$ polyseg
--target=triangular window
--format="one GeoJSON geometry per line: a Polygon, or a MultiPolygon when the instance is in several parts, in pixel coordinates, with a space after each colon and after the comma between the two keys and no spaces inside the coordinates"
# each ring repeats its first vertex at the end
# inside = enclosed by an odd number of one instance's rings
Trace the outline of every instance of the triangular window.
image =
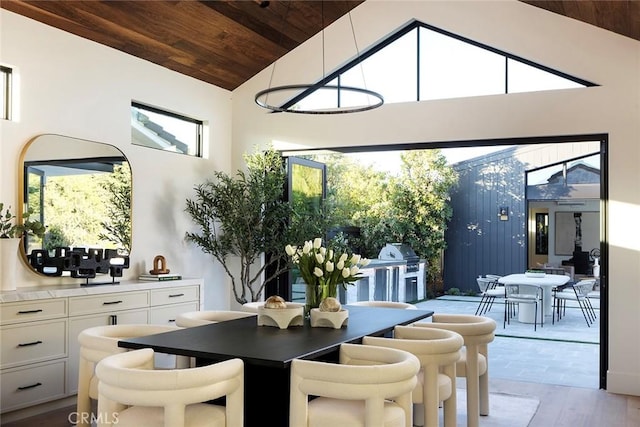
{"type": "Polygon", "coordinates": [[[288,102],[285,106],[302,109],[346,107],[350,105],[363,105],[362,99],[353,99],[351,91],[321,90],[324,85],[360,87],[375,91],[383,95],[385,103],[407,102],[548,90],[564,89],[596,86],[595,84],[567,74],[414,20],[402,29],[361,54],[355,59],[318,82],[315,86],[288,102]]]}

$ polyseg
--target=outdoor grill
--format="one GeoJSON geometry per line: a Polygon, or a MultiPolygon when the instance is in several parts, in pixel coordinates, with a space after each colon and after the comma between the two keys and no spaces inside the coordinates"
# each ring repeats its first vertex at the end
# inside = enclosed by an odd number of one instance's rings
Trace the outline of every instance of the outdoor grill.
{"type": "Polygon", "coordinates": [[[397,243],[388,243],[379,251],[378,259],[383,260],[406,261],[406,267],[405,272],[410,273],[419,271],[419,258],[409,244],[397,243]]]}

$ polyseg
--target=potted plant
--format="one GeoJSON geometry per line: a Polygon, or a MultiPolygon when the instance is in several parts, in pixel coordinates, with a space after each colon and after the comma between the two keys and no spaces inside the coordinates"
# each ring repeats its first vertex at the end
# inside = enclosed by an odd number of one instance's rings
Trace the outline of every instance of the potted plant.
{"type": "Polygon", "coordinates": [[[33,213],[32,209],[26,210],[22,216],[22,222],[18,222],[15,215],[11,212],[11,208],[9,205],[5,211],[4,203],[0,202],[0,239],[5,239],[16,238],[21,239],[26,234],[34,235],[40,238],[44,237],[45,228],[43,224],[36,220],[31,220],[30,217],[33,213]]]}
{"type": "Polygon", "coordinates": [[[290,269],[288,256],[282,249],[289,243],[304,242],[303,236],[311,232],[322,234],[326,228],[323,217],[294,211],[293,207],[283,197],[287,174],[285,165],[279,152],[270,149],[243,156],[247,165],[247,172],[238,170],[234,176],[221,172],[214,172],[214,178],[195,187],[196,197],[186,201],[186,211],[200,228],[200,232],[186,232],[186,240],[196,244],[206,253],[211,254],[223,267],[231,282],[232,291],[237,302],[242,304],[261,300],[265,284],[290,269]],[[235,271],[234,259],[240,259],[240,272],[235,271]]]}
{"type": "Polygon", "coordinates": [[[28,219],[33,212],[29,209],[23,213],[21,222],[18,221],[16,215],[11,212],[10,206],[5,209],[4,203],[0,202],[0,271],[3,273],[0,277],[0,289],[4,291],[16,289],[16,281],[15,276],[16,266],[18,262],[18,250],[21,239],[28,234],[35,235],[42,238],[44,234],[45,228],[39,221],[28,219]]]}

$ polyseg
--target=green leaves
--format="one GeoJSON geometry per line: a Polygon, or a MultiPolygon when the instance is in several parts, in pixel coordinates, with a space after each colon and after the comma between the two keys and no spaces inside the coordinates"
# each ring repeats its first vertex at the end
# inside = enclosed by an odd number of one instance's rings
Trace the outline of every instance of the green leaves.
{"type": "Polygon", "coordinates": [[[213,173],[213,178],[195,187],[195,198],[186,200],[186,210],[199,228],[199,232],[186,232],[186,240],[198,245],[204,252],[212,255],[224,268],[231,280],[235,298],[240,303],[247,302],[247,292],[252,302],[258,300],[263,290],[262,273],[268,269],[272,274],[267,280],[286,271],[289,267],[282,249],[289,241],[292,234],[289,222],[293,212],[291,206],[282,199],[286,181],[286,170],[279,152],[271,149],[263,152],[257,152],[250,156],[245,156],[247,171],[237,171],[233,176],[219,171],[213,173]],[[230,257],[240,257],[240,272],[233,272],[230,257]],[[270,255],[262,265],[257,265],[262,253],[270,255]]]}
{"type": "Polygon", "coordinates": [[[45,232],[45,228],[42,223],[36,220],[32,220],[28,217],[33,214],[33,210],[28,210],[22,214],[22,222],[18,222],[16,217],[10,210],[10,206],[6,208],[5,212],[3,214],[4,204],[0,202],[0,238],[19,238],[26,234],[31,234],[42,238],[45,232]]]}

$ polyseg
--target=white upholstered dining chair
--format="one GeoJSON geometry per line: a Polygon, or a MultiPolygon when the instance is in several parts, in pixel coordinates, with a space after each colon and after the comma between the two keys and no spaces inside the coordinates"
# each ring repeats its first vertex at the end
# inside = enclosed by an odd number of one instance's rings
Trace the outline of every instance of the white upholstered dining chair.
{"type": "Polygon", "coordinates": [[[479,415],[489,415],[489,369],[488,344],[493,341],[496,327],[495,321],[489,317],[460,314],[433,314],[431,322],[415,322],[412,327],[423,327],[444,329],[456,332],[463,337],[464,345],[461,358],[456,365],[456,376],[466,378],[467,406],[467,427],[479,427],[479,415]]]}
{"type": "Polygon", "coordinates": [[[370,345],[394,348],[410,352],[419,359],[421,367],[418,377],[418,383],[412,394],[414,406],[413,426],[437,427],[439,423],[439,405],[443,401],[444,427],[457,427],[456,376],[456,364],[460,358],[463,341],[462,336],[455,332],[443,329],[423,328],[408,326],[395,326],[394,331],[394,338],[374,337],[364,336],[362,343],[366,345],[370,345]]]}
{"type": "Polygon", "coordinates": [[[183,327],[191,327],[231,320],[247,317],[255,316],[255,313],[244,311],[222,310],[204,310],[202,311],[192,311],[179,314],[176,318],[176,326],[183,327]]]}
{"type": "Polygon", "coordinates": [[[200,367],[184,369],[157,370],[153,369],[153,349],[140,349],[107,357],[100,361],[96,368],[96,374],[99,380],[98,416],[98,427],[111,427],[115,425],[125,427],[155,426],[174,427],[201,427],[210,426],[233,427],[243,427],[244,419],[244,365],[241,359],[232,359],[200,367]],[[224,406],[209,402],[223,397],[225,401],[224,406]]]}
{"type": "MultiPolygon", "coordinates": [[[[98,400],[98,381],[95,375],[95,365],[105,357],[115,354],[127,352],[126,348],[117,347],[119,339],[138,337],[179,330],[177,326],[141,324],[124,324],[122,325],[111,325],[94,327],[83,330],[77,337],[80,346],[77,403],[78,425],[89,425],[92,412],[92,400],[98,400]]],[[[189,358],[171,356],[174,361],[174,367],[188,366],[189,358]]]]}
{"type": "Polygon", "coordinates": [[[411,394],[417,383],[417,377],[420,367],[420,362],[415,356],[408,352],[396,349],[354,344],[342,344],[339,351],[339,363],[332,363],[310,360],[294,359],[291,364],[290,401],[290,426],[372,427],[376,426],[393,427],[412,427],[412,401],[411,394]]]}
{"type": "Polygon", "coordinates": [[[376,307],[398,308],[409,309],[417,309],[417,307],[413,304],[403,302],[387,301],[360,301],[356,302],[349,303],[349,305],[367,306],[376,307]]]}

